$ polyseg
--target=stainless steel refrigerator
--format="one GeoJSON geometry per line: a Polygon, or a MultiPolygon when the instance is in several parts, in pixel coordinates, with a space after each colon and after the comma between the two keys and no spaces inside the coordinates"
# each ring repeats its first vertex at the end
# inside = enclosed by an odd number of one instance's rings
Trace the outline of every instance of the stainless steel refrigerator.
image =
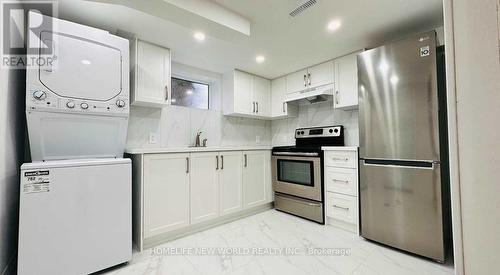
{"type": "Polygon", "coordinates": [[[449,225],[447,218],[447,167],[446,160],[447,152],[444,71],[444,54],[438,53],[435,32],[428,32],[363,52],[358,57],[360,152],[360,213],[361,235],[365,238],[440,261],[445,261],[449,225]]]}

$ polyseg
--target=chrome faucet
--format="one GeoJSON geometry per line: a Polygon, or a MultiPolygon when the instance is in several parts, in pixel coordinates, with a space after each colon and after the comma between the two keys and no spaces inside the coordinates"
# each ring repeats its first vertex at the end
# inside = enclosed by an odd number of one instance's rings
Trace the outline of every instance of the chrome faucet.
{"type": "Polygon", "coordinates": [[[195,142],[195,147],[200,147],[201,145],[200,137],[202,132],[200,131],[198,131],[196,135],[195,142]]]}

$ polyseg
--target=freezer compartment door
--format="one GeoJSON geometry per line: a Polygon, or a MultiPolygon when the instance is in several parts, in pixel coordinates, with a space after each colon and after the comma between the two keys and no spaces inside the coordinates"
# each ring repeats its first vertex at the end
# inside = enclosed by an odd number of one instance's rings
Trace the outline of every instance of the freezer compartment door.
{"type": "Polygon", "coordinates": [[[361,53],[358,57],[359,103],[360,149],[360,157],[366,158],[433,160],[439,160],[438,101],[438,89],[437,82],[435,32],[430,32],[361,53]]]}
{"type": "Polygon", "coordinates": [[[440,171],[440,164],[429,162],[398,161],[394,162],[375,160],[360,160],[360,195],[361,235],[365,238],[443,262],[445,257],[443,234],[441,184],[440,171]]]}

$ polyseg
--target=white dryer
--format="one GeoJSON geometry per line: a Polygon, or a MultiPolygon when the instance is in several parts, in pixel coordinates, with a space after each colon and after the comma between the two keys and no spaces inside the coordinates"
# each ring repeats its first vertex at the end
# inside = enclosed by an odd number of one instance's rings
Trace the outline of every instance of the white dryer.
{"type": "Polygon", "coordinates": [[[26,79],[26,113],[31,156],[33,161],[104,157],[122,157],[124,152],[129,112],[129,41],[102,30],[29,12],[28,22],[40,22],[42,19],[53,23],[37,28],[35,34],[40,37],[38,50],[28,52],[28,58],[49,55],[54,62],[49,66],[28,67],[26,79]]]}

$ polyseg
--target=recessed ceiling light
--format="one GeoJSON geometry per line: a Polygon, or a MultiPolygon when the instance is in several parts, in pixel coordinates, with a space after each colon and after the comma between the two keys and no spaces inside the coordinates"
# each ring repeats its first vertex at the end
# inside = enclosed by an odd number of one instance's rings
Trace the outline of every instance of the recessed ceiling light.
{"type": "Polygon", "coordinates": [[[335,20],[333,20],[328,23],[327,28],[330,31],[335,31],[341,27],[341,21],[337,19],[335,20]]]}
{"type": "Polygon", "coordinates": [[[204,33],[200,32],[195,32],[193,36],[196,40],[200,41],[204,41],[206,37],[204,33]]]}
{"type": "Polygon", "coordinates": [[[257,63],[263,63],[265,61],[265,57],[263,55],[259,55],[255,57],[257,58],[255,59],[257,63]]]}

